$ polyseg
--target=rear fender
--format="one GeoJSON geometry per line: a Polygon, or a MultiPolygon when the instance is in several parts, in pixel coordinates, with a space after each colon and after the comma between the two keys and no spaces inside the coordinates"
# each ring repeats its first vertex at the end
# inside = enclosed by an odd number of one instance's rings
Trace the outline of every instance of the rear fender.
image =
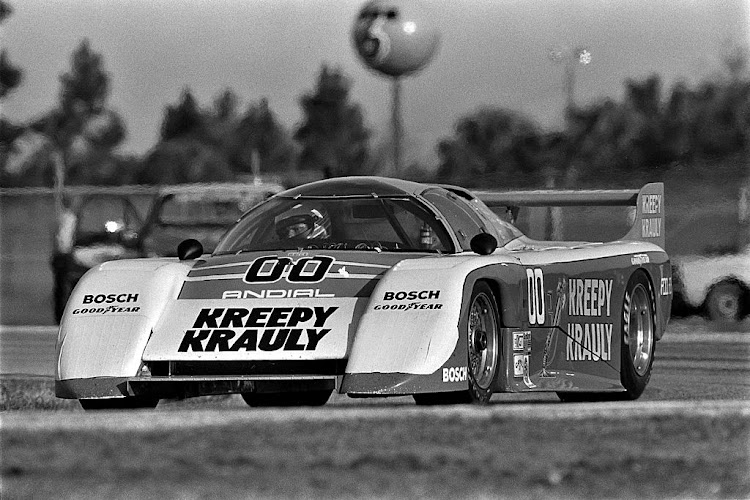
{"type": "Polygon", "coordinates": [[[65,310],[58,335],[56,380],[85,379],[100,377],[131,377],[137,374],[141,364],[141,356],[153,328],[168,302],[176,298],[186,275],[192,266],[172,259],[139,259],[107,262],[88,271],[73,290],[65,310]]]}

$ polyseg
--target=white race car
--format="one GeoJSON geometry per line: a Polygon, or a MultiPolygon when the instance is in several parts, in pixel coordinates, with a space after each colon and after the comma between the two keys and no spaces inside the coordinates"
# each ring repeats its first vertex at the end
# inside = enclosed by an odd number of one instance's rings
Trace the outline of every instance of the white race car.
{"type": "Polygon", "coordinates": [[[473,194],[465,189],[374,177],[351,177],[318,181],[277,194],[243,215],[209,256],[195,239],[180,243],[177,258],[149,258],[106,262],[88,271],[74,289],[62,319],[57,346],[56,389],[57,397],[78,399],[86,409],[155,406],[160,399],[239,392],[250,406],[325,404],[333,390],[354,397],[413,395],[417,403],[487,403],[494,392],[555,392],[563,399],[639,398],[650,378],[655,345],[665,330],[671,306],[671,266],[664,249],[663,184],[648,184],[640,190],[473,194]],[[621,241],[604,243],[534,241],[487,207],[546,203],[550,205],[636,205],[635,225],[621,241]]]}

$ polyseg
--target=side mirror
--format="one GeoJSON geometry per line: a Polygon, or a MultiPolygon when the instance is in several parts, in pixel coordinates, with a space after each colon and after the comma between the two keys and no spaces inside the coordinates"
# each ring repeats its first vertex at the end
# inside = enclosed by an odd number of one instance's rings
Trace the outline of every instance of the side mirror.
{"type": "Polygon", "coordinates": [[[180,260],[191,260],[200,257],[203,253],[203,249],[202,244],[198,241],[194,239],[188,239],[183,241],[178,245],[177,250],[177,254],[180,260]]]}
{"type": "Polygon", "coordinates": [[[471,250],[480,255],[488,255],[494,252],[497,247],[497,241],[495,237],[488,233],[480,233],[471,238],[470,244],[471,250]]]}

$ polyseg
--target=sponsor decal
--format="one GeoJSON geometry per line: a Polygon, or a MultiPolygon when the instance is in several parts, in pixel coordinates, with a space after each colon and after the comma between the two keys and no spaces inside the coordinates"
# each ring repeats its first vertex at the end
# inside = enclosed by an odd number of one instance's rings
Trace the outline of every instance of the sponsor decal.
{"type": "Polygon", "coordinates": [[[417,300],[415,299],[423,300],[438,299],[440,294],[440,290],[425,290],[421,291],[401,291],[397,292],[387,291],[384,294],[383,300],[417,300]]]}
{"type": "Polygon", "coordinates": [[[660,283],[660,292],[662,296],[667,296],[673,294],[673,289],[672,278],[670,277],[668,278],[661,278],[660,283]]]}
{"type": "Polygon", "coordinates": [[[330,332],[330,328],[323,328],[328,320],[339,307],[263,307],[247,309],[243,308],[202,308],[191,328],[186,331],[178,349],[179,352],[244,351],[274,351],[283,350],[290,351],[315,350],[322,339],[330,332]]]}
{"type": "Polygon", "coordinates": [[[527,282],[527,293],[528,315],[529,324],[542,326],[545,322],[545,302],[544,279],[542,270],[538,268],[530,269],[526,268],[527,282]]]}
{"type": "Polygon", "coordinates": [[[568,283],[569,300],[568,303],[568,316],[601,317],[604,315],[611,317],[611,298],[613,283],[613,279],[570,279],[568,283]]]}
{"type": "Polygon", "coordinates": [[[641,220],[642,234],[642,238],[652,238],[661,236],[662,222],[662,218],[645,218],[641,220]]]}
{"type": "Polygon", "coordinates": [[[103,304],[124,303],[137,302],[140,294],[124,293],[119,294],[99,294],[95,295],[91,294],[84,295],[82,303],[85,304],[103,304]]]}
{"type": "Polygon", "coordinates": [[[464,382],[468,380],[468,371],[466,366],[460,367],[442,368],[442,382],[464,382]]]}
{"type": "Polygon", "coordinates": [[[514,377],[523,378],[524,383],[531,389],[537,386],[531,381],[530,376],[530,354],[514,354],[514,377]]]}
{"type": "Polygon", "coordinates": [[[530,362],[532,347],[531,331],[525,331],[521,332],[513,332],[513,345],[514,351],[520,350],[525,351],[521,354],[514,353],[513,357],[514,363],[514,377],[523,378],[524,383],[530,388],[537,387],[532,382],[530,378],[530,362]]]}
{"type": "Polygon", "coordinates": [[[656,194],[651,194],[649,195],[644,195],[642,198],[642,212],[645,214],[661,214],[662,199],[662,195],[656,194]]]}
{"type": "Polygon", "coordinates": [[[442,304],[438,303],[429,303],[411,302],[413,303],[389,304],[378,304],[373,307],[374,310],[426,310],[431,309],[433,310],[442,309],[442,304]]]}
{"type": "MultiPolygon", "coordinates": [[[[567,331],[566,361],[610,361],[613,323],[602,322],[580,323],[569,321],[567,331]]],[[[614,279],[570,279],[568,285],[568,317],[597,318],[608,318],[612,316],[611,299],[614,279]]]]}
{"type": "Polygon", "coordinates": [[[140,311],[140,307],[136,306],[128,307],[110,306],[105,307],[97,308],[86,308],[74,309],[71,313],[75,315],[84,314],[101,314],[124,313],[135,313],[140,311]]]}
{"type": "Polygon", "coordinates": [[[639,266],[650,263],[650,257],[646,254],[636,254],[632,256],[631,257],[631,264],[634,266],[639,266]]]}
{"type": "Polygon", "coordinates": [[[306,257],[310,255],[310,253],[306,251],[302,250],[298,250],[294,251],[291,251],[286,254],[293,257],[306,257]]]}
{"type": "Polygon", "coordinates": [[[566,359],[569,361],[609,361],[612,359],[611,354],[613,325],[610,323],[581,324],[575,323],[568,323],[568,334],[566,350],[566,359]]]}
{"type": "Polygon", "coordinates": [[[247,283],[255,284],[262,283],[275,283],[283,278],[290,283],[317,283],[322,281],[335,261],[334,257],[324,256],[302,257],[294,261],[291,257],[265,256],[256,259],[252,262],[243,279],[247,283]]]}
{"type": "Polygon", "coordinates": [[[291,289],[285,290],[282,289],[278,290],[261,290],[257,291],[249,290],[231,290],[223,292],[222,299],[277,299],[300,298],[331,298],[336,296],[332,293],[324,293],[317,289],[291,289]]]}
{"type": "Polygon", "coordinates": [[[413,310],[442,309],[442,303],[417,302],[416,300],[435,300],[439,298],[440,294],[440,290],[414,290],[412,291],[385,291],[383,297],[383,301],[391,301],[402,302],[395,304],[377,304],[372,308],[375,310],[413,310]],[[406,303],[401,301],[415,301],[406,303]]]}

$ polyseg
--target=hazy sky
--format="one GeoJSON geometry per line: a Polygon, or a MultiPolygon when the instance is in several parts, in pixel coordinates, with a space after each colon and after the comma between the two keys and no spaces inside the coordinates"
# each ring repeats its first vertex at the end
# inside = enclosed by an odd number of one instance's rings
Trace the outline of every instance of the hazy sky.
{"type": "MultiPolygon", "coordinates": [[[[1,26],[3,47],[7,47],[11,61],[24,70],[24,82],[2,104],[2,115],[21,123],[56,106],[60,75],[70,68],[70,56],[83,38],[89,38],[93,50],[101,54],[112,81],[109,105],[122,115],[129,131],[122,151],[142,154],[156,143],[165,105],[177,103],[183,88],[190,87],[201,105],[208,106],[223,88],[232,88],[242,100],[242,107],[265,96],[282,123],[292,131],[301,118],[299,95],[312,90],[322,62],[342,69],[353,81],[352,99],[363,106],[367,123],[375,132],[386,133],[389,127],[390,81],[363,68],[351,45],[351,26],[364,0],[8,0],[15,12],[1,26]]],[[[750,44],[750,0],[421,0],[421,5],[430,12],[442,36],[439,51],[427,69],[404,81],[403,110],[409,157],[430,158],[437,139],[451,135],[456,119],[483,105],[501,106],[523,112],[546,129],[559,126],[563,107],[562,66],[548,59],[549,48],[582,45],[592,53],[592,62],[577,71],[576,98],[580,104],[609,96],[620,99],[625,78],[643,78],[659,72],[667,88],[678,79],[694,82],[721,71],[722,47],[730,40],[750,44]]]]}

